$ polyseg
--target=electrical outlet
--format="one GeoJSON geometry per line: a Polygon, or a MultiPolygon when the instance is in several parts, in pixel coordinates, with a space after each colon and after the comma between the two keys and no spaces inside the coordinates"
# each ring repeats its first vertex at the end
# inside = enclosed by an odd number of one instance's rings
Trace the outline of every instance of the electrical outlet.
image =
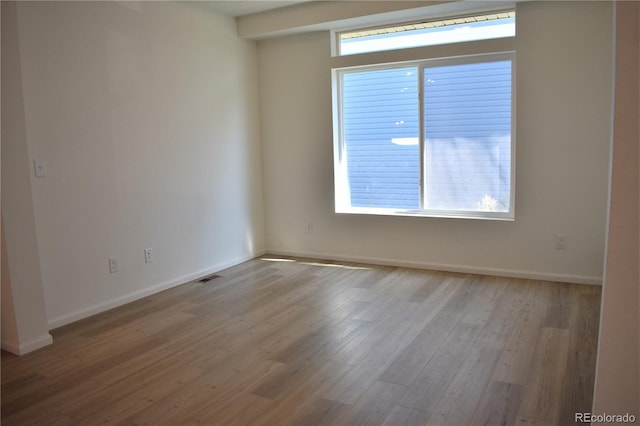
{"type": "Polygon", "coordinates": [[[152,263],[153,261],[153,250],[152,248],[148,248],[144,250],[145,258],[145,263],[152,263]]]}
{"type": "Polygon", "coordinates": [[[46,177],[47,175],[47,165],[45,160],[34,160],[35,176],[38,177],[46,177]]]}
{"type": "Polygon", "coordinates": [[[310,234],[313,233],[313,222],[309,222],[307,225],[306,230],[306,232],[310,234]]]}
{"type": "Polygon", "coordinates": [[[110,273],[115,273],[119,271],[119,262],[118,257],[114,257],[116,256],[112,257],[109,257],[109,269],[110,273]]]}
{"type": "Polygon", "coordinates": [[[557,250],[565,250],[567,247],[567,239],[566,235],[562,234],[556,234],[555,237],[555,246],[557,250]]]}

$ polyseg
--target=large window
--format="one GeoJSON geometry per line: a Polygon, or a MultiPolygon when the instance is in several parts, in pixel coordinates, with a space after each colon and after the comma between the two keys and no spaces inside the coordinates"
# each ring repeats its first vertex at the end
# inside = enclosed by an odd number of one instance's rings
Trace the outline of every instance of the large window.
{"type": "Polygon", "coordinates": [[[362,66],[334,70],[335,98],[335,206],[337,212],[352,213],[505,219],[513,219],[513,82],[514,55],[510,53],[488,54],[393,64],[362,66]]]}

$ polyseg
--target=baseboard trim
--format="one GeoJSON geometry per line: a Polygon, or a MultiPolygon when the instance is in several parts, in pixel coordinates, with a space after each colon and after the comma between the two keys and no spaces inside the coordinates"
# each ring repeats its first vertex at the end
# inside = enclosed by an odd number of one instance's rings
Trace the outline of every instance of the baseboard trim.
{"type": "Polygon", "coordinates": [[[1,345],[2,349],[7,351],[16,355],[23,355],[49,345],[53,344],[53,338],[48,332],[47,334],[31,340],[25,343],[16,342],[7,340],[2,340],[1,345]]]}
{"type": "Polygon", "coordinates": [[[269,254],[298,257],[306,257],[327,260],[332,260],[359,263],[365,263],[377,265],[403,267],[451,272],[519,278],[557,282],[596,285],[602,285],[603,280],[602,277],[549,273],[545,272],[504,269],[473,266],[400,260],[396,259],[367,257],[350,256],[313,252],[305,252],[273,249],[266,252],[269,254]]]}
{"type": "MultiPolygon", "coordinates": [[[[48,325],[49,329],[57,328],[142,298],[186,283],[207,275],[212,274],[246,261],[268,254],[297,257],[306,257],[319,259],[389,266],[393,266],[432,270],[508,277],[571,283],[595,285],[602,285],[602,277],[559,274],[534,271],[528,271],[461,265],[400,260],[396,259],[338,255],[319,252],[308,252],[274,249],[272,250],[262,250],[256,253],[218,264],[181,277],[131,293],[127,295],[49,320],[48,325]]],[[[46,336],[23,345],[2,341],[2,348],[12,353],[21,354],[35,350],[52,343],[51,335],[46,336]]]]}
{"type": "Polygon", "coordinates": [[[49,330],[54,329],[117,307],[168,289],[184,284],[207,275],[213,274],[222,270],[252,259],[265,253],[264,250],[260,252],[226,261],[204,269],[134,292],[111,300],[103,303],[97,304],[81,310],[49,320],[48,324],[49,330]]]}

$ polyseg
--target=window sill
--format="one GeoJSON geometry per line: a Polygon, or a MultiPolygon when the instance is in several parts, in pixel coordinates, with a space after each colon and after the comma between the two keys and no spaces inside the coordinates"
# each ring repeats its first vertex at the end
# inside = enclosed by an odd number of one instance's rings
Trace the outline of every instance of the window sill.
{"type": "Polygon", "coordinates": [[[336,209],[334,213],[339,214],[370,215],[387,216],[412,217],[440,218],[451,219],[471,219],[482,220],[505,221],[515,221],[513,212],[492,212],[470,211],[425,210],[413,209],[396,209],[359,207],[359,208],[336,209]]]}

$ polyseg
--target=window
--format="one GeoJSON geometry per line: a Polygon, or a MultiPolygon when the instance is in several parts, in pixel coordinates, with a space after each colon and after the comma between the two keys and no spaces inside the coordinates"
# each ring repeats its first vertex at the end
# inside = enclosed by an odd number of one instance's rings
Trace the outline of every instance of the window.
{"type": "Polygon", "coordinates": [[[489,54],[427,60],[396,64],[368,65],[334,70],[335,95],[335,212],[351,213],[504,219],[513,219],[513,130],[512,121],[514,53],[494,53],[489,54]]]}
{"type": "Polygon", "coordinates": [[[340,33],[337,38],[339,55],[347,55],[423,46],[446,44],[507,37],[513,37],[515,33],[515,11],[506,11],[446,19],[442,20],[413,23],[340,33]]]}

